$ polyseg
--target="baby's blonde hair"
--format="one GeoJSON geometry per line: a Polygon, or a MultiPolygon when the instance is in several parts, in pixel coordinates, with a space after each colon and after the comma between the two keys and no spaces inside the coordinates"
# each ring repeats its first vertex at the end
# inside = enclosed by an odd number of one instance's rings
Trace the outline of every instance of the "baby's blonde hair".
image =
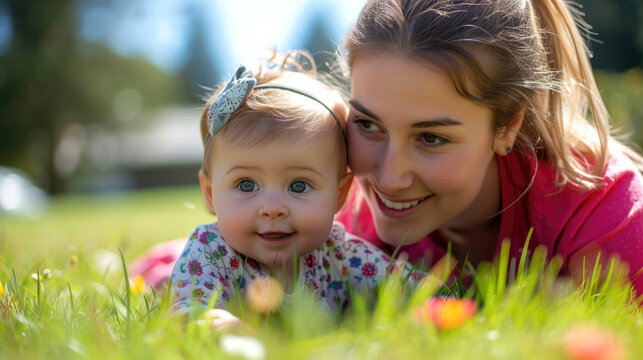
{"type": "MultiPolygon", "coordinates": [[[[321,132],[331,131],[335,134],[336,154],[339,160],[338,175],[341,179],[346,170],[347,155],[344,131],[348,109],[338,90],[322,82],[318,78],[314,61],[310,55],[301,51],[289,53],[282,57],[276,69],[264,71],[260,68],[255,74],[256,87],[267,85],[279,85],[303,91],[313,96],[328,107],[332,112],[316,101],[298,93],[284,89],[266,88],[253,90],[247,98],[233,114],[220,132],[214,136],[209,136],[208,127],[208,109],[227,83],[222,84],[208,100],[201,117],[200,127],[204,150],[204,155],[202,169],[205,175],[210,176],[211,158],[219,139],[225,139],[228,144],[247,146],[257,146],[278,141],[287,146],[289,140],[316,136],[321,132]]],[[[271,61],[275,61],[277,57],[273,56],[271,61]]]]}

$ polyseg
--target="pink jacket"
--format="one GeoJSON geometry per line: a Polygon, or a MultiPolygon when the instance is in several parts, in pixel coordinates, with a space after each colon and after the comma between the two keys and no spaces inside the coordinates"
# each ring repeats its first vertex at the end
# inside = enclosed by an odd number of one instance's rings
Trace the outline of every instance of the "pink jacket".
{"type": "MultiPolygon", "coordinates": [[[[563,257],[563,273],[579,271],[584,254],[588,256],[587,264],[595,262],[591,256],[601,251],[601,259],[605,260],[608,254],[615,254],[629,265],[629,275],[638,294],[643,294],[643,258],[643,177],[630,161],[621,155],[613,155],[606,168],[604,186],[594,191],[579,192],[569,188],[559,189],[555,187],[555,169],[541,160],[531,189],[521,197],[533,176],[536,162],[515,151],[507,156],[498,156],[502,203],[504,210],[501,215],[500,233],[496,247],[496,256],[499,252],[502,239],[511,240],[510,251],[511,258],[520,259],[520,254],[530,228],[534,228],[530,243],[530,250],[541,244],[547,248],[549,257],[558,254],[563,257]]],[[[346,203],[335,219],[345,224],[347,231],[363,238],[381,248],[393,250],[378,238],[369,208],[363,199],[358,199],[359,186],[354,186],[346,203]]],[[[445,254],[445,250],[433,242],[430,234],[418,243],[402,247],[400,251],[406,252],[412,262],[433,264],[445,254]]]]}

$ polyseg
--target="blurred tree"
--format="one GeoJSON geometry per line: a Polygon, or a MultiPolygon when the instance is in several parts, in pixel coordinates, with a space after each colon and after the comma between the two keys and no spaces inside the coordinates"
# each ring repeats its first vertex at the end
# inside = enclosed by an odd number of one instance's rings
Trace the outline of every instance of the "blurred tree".
{"type": "Polygon", "coordinates": [[[203,97],[211,93],[206,89],[215,89],[221,80],[219,77],[219,63],[216,58],[212,55],[211,50],[215,44],[208,40],[206,35],[208,27],[206,22],[205,15],[202,9],[194,3],[190,6],[189,14],[191,29],[188,41],[187,61],[183,67],[182,75],[182,79],[185,85],[188,102],[199,102],[201,105],[203,97]]]}
{"type": "Polygon", "coordinates": [[[303,42],[304,48],[313,54],[319,72],[330,72],[329,65],[332,66],[334,59],[334,55],[337,45],[332,42],[332,33],[325,15],[319,11],[320,7],[318,7],[311,10],[314,14],[312,19],[308,25],[308,36],[303,42]]]}
{"type": "Polygon", "coordinates": [[[592,38],[599,40],[590,44],[590,48],[594,54],[592,63],[595,68],[613,71],[624,71],[636,67],[643,67],[643,0],[617,0],[613,1],[597,0],[580,0],[580,11],[585,13],[585,21],[591,26],[592,38]]]}
{"type": "Polygon", "coordinates": [[[120,58],[103,47],[79,43],[75,35],[74,0],[63,0],[42,2],[9,0],[6,7],[11,23],[11,41],[7,51],[0,56],[0,65],[6,75],[0,85],[0,135],[0,163],[21,168],[33,175],[39,184],[52,193],[65,191],[66,178],[55,168],[54,155],[62,134],[69,125],[76,124],[117,124],[113,111],[114,97],[124,89],[134,89],[145,96],[146,105],[165,102],[178,95],[172,92],[175,80],[142,60],[120,58]]]}

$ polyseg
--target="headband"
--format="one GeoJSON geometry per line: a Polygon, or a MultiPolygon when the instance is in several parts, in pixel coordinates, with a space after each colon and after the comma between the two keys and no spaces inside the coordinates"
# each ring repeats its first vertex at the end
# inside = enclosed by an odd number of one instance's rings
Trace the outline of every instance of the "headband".
{"type": "Polygon", "coordinates": [[[253,76],[252,72],[246,69],[245,65],[240,65],[230,80],[225,87],[217,97],[209,106],[206,120],[208,125],[209,135],[213,136],[220,132],[232,115],[242,104],[253,90],[266,89],[279,89],[292,92],[309,98],[322,105],[330,113],[340,129],[344,138],[346,137],[340,121],[330,108],[323,102],[313,95],[303,90],[281,85],[264,85],[256,86],[256,80],[253,76]]]}

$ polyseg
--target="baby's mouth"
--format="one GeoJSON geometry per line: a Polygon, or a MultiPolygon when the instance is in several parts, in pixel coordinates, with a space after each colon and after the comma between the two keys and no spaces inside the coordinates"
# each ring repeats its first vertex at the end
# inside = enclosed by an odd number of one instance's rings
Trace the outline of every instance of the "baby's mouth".
{"type": "Polygon", "coordinates": [[[277,241],[285,239],[289,237],[295,233],[275,232],[267,232],[263,233],[257,233],[258,236],[263,239],[269,241],[277,241]]]}

